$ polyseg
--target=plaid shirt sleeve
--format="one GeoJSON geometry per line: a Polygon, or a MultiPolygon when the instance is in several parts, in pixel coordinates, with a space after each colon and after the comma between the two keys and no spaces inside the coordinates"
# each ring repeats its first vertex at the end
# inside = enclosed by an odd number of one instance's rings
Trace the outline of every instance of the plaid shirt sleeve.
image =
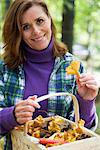
{"type": "MultiPolygon", "coordinates": [[[[7,68],[7,67],[4,63],[4,62],[0,60],[0,112],[1,114],[2,110],[7,108],[8,109],[12,107],[10,106],[13,106],[19,101],[23,98],[23,92],[25,83],[24,76],[23,72],[22,67],[19,67],[19,69],[13,70],[13,71],[7,68]]],[[[5,150],[9,150],[13,149],[11,147],[11,141],[10,132],[7,132],[5,138],[5,150]]],[[[10,117],[8,112],[8,118],[10,117]]],[[[1,136],[2,138],[2,135],[1,136]]]]}
{"type": "MultiPolygon", "coordinates": [[[[64,57],[58,58],[56,58],[56,59],[53,72],[52,73],[50,78],[49,85],[48,89],[49,93],[63,92],[67,92],[71,93],[76,96],[77,91],[77,87],[75,75],[67,75],[66,71],[66,67],[68,67],[70,65],[71,61],[75,59],[70,53],[67,53],[64,57]]],[[[58,97],[50,98],[48,102],[48,111],[49,115],[59,115],[71,120],[74,120],[74,115],[73,102],[71,97],[70,96],[64,97],[66,96],[62,96],[58,97]]],[[[80,66],[80,73],[82,73],[84,72],[84,68],[82,64],[80,66]]]]}

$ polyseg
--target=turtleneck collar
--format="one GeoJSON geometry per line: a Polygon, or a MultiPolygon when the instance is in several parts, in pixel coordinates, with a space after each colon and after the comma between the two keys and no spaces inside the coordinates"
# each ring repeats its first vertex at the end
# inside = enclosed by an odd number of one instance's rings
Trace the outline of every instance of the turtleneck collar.
{"type": "Polygon", "coordinates": [[[37,62],[36,63],[46,62],[50,62],[53,58],[53,45],[54,41],[52,37],[50,41],[50,42],[47,48],[44,49],[40,51],[30,48],[26,43],[23,43],[23,46],[26,58],[26,61],[35,62],[33,63],[37,62]]]}

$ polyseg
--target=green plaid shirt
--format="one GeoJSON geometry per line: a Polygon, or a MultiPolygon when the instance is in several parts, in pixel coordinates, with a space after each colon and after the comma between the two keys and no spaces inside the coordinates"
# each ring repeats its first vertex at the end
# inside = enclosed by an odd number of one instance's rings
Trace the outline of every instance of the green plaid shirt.
{"type": "MultiPolygon", "coordinates": [[[[19,67],[19,68],[15,70],[11,70],[7,68],[3,61],[0,61],[0,107],[1,109],[15,105],[18,102],[23,98],[25,83],[25,79],[24,74],[23,65],[19,67]]],[[[70,53],[67,53],[65,56],[56,58],[53,71],[52,72],[48,85],[48,93],[63,92],[68,92],[73,94],[76,95],[77,88],[74,75],[67,75],[66,72],[66,67],[68,67],[74,58],[70,53]]],[[[72,100],[69,96],[65,98],[64,96],[58,96],[60,97],[56,97],[50,98],[50,100],[48,102],[48,111],[49,115],[56,115],[56,114],[67,118],[71,120],[74,120],[74,113],[72,100]]],[[[10,133],[7,133],[6,137],[6,141],[5,150],[11,150],[11,140],[10,133]]],[[[80,66],[80,73],[82,73],[84,69],[83,68],[82,63],[80,66]]]]}

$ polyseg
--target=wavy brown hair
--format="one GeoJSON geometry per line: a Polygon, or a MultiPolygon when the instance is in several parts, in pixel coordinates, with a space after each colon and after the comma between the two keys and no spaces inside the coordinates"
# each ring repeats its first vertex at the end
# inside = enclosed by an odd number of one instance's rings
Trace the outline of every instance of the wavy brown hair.
{"type": "Polygon", "coordinates": [[[50,14],[48,10],[47,6],[43,0],[15,0],[11,5],[9,8],[9,9],[5,18],[5,20],[3,28],[3,40],[5,45],[4,48],[4,60],[8,67],[12,69],[14,69],[16,68],[23,63],[25,56],[24,58],[24,53],[23,49],[21,45],[22,41],[21,26],[21,20],[23,13],[33,6],[34,5],[38,5],[42,7],[44,11],[47,15],[47,16],[51,18],[51,25],[52,35],[54,39],[54,56],[57,57],[63,55],[67,52],[67,50],[66,46],[62,43],[57,42],[56,39],[56,29],[50,14]]]}

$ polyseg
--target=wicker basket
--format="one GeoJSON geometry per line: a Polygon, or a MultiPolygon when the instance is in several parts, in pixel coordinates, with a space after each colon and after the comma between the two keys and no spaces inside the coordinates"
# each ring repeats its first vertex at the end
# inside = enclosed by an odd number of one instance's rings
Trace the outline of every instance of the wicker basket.
{"type": "MultiPolygon", "coordinates": [[[[83,129],[84,133],[85,133],[90,136],[92,137],[88,139],[85,139],[69,143],[57,146],[55,146],[47,148],[41,144],[39,144],[39,139],[33,137],[28,135],[27,133],[27,129],[28,121],[25,126],[25,130],[24,132],[14,129],[11,131],[12,144],[13,150],[47,150],[45,149],[52,150],[62,150],[60,149],[64,150],[68,149],[69,150],[81,150],[79,149],[84,150],[84,149],[91,150],[100,150],[100,137],[98,135],[91,131],[83,127],[83,129]]],[[[79,109],[78,102],[75,96],[71,94],[63,92],[59,93],[55,93],[39,97],[38,99],[37,97],[37,102],[39,102],[43,100],[47,99],[54,96],[67,96],[67,95],[72,97],[74,105],[75,117],[75,123],[71,121],[60,116],[58,116],[67,122],[70,122],[72,124],[77,124],[79,119],[80,119],[79,114],[79,109]]]]}

